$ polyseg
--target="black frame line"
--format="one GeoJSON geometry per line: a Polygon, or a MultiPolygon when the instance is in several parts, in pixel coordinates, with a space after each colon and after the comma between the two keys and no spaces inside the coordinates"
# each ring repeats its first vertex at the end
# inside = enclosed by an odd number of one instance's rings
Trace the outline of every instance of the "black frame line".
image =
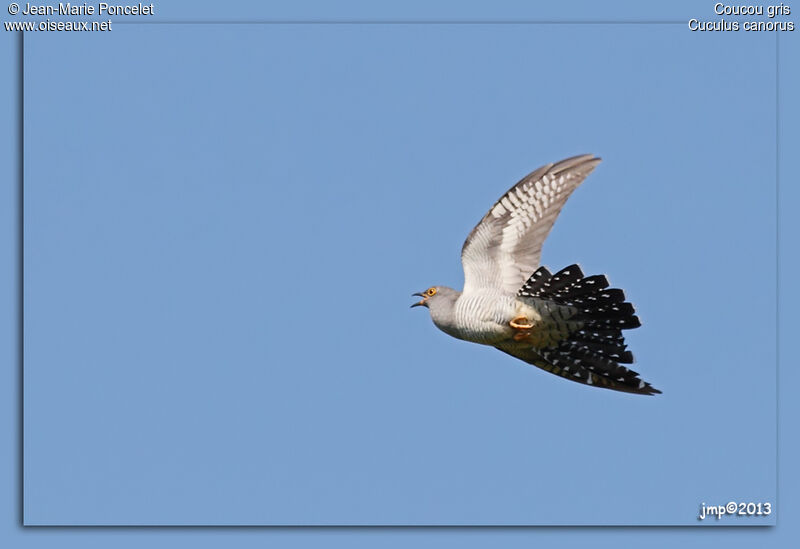
{"type": "MultiPolygon", "coordinates": [[[[490,529],[497,530],[543,529],[552,530],[592,529],[597,531],[610,529],[641,530],[663,529],[696,530],[700,524],[694,525],[496,525],[351,525],[316,524],[300,525],[193,525],[189,524],[177,525],[120,524],[116,525],[26,525],[24,521],[24,116],[24,32],[17,31],[17,102],[18,109],[16,122],[17,136],[17,262],[17,345],[18,431],[16,439],[18,446],[17,483],[18,503],[17,522],[24,529],[40,529],[69,531],[82,530],[206,530],[267,529],[300,531],[305,530],[354,531],[363,529],[389,531],[490,529]]],[[[576,20],[572,21],[552,20],[287,20],[224,21],[117,21],[114,25],[670,25],[685,24],[685,21],[576,20]]],[[[771,529],[777,526],[777,516],[780,512],[780,413],[779,398],[780,350],[779,342],[780,296],[780,116],[780,34],[775,32],[775,175],[776,195],[775,210],[776,282],[775,295],[776,317],[775,345],[776,353],[775,415],[776,419],[776,509],[776,525],[749,525],[723,524],[701,530],[734,529],[771,529]]]]}

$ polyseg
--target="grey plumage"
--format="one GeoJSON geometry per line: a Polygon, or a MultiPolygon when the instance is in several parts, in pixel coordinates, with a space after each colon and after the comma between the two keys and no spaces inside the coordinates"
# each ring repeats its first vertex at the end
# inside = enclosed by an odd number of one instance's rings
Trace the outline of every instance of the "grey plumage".
{"type": "Polygon", "coordinates": [[[621,290],[608,288],[608,282],[604,275],[585,277],[576,264],[554,274],[539,265],[542,245],[567,199],[601,161],[592,155],[582,155],[544,166],[527,175],[502,196],[470,233],[461,249],[465,279],[463,293],[445,286],[435,286],[417,295],[423,299],[413,305],[427,307],[436,326],[447,334],[463,340],[489,345],[526,362],[570,380],[603,388],[640,394],[653,394],[661,392],[639,378],[637,373],[621,365],[633,362],[633,356],[626,348],[621,330],[639,327],[639,321],[621,290]]]}

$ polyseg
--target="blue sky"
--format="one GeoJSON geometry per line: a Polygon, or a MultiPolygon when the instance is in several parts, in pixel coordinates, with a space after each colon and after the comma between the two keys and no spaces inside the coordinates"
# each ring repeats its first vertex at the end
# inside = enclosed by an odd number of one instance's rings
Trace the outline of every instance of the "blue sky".
{"type": "Polygon", "coordinates": [[[25,515],[29,524],[695,524],[700,502],[775,501],[775,38],[770,35],[698,35],[678,26],[429,25],[273,25],[265,26],[122,26],[98,48],[98,36],[26,36],[25,295],[25,515]],[[569,201],[544,249],[543,262],[554,269],[578,261],[587,273],[604,272],[636,305],[645,326],[628,336],[638,371],[665,394],[648,400],[566,383],[488,348],[457,342],[436,331],[424,313],[408,310],[409,294],[433,284],[461,285],[459,247],[471,227],[510,184],[540,164],[583,152],[598,153],[605,161],[569,201]]]}

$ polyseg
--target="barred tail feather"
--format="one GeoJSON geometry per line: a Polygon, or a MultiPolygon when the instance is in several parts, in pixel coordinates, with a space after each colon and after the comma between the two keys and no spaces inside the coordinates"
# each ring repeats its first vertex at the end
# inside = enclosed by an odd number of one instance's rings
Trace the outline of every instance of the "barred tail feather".
{"type": "Polygon", "coordinates": [[[571,332],[555,346],[545,349],[536,349],[523,359],[551,372],[582,383],[615,390],[648,395],[662,393],[639,378],[639,374],[620,364],[633,364],[634,358],[624,342],[623,330],[636,328],[641,325],[632,304],[626,301],[623,290],[608,287],[609,283],[605,275],[585,276],[578,265],[571,265],[553,275],[544,267],[538,269],[518,292],[519,297],[549,301],[578,309],[568,322],[578,322],[581,328],[571,332]]]}

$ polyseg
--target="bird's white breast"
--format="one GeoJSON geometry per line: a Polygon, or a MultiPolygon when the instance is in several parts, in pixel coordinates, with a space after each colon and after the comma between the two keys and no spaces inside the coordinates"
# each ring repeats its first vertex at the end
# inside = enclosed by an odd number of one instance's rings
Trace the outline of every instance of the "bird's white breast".
{"type": "Polygon", "coordinates": [[[461,295],[455,303],[453,315],[457,329],[455,334],[445,330],[455,337],[483,344],[493,344],[508,338],[513,332],[508,323],[516,314],[519,304],[514,297],[492,292],[476,292],[461,295]]]}

